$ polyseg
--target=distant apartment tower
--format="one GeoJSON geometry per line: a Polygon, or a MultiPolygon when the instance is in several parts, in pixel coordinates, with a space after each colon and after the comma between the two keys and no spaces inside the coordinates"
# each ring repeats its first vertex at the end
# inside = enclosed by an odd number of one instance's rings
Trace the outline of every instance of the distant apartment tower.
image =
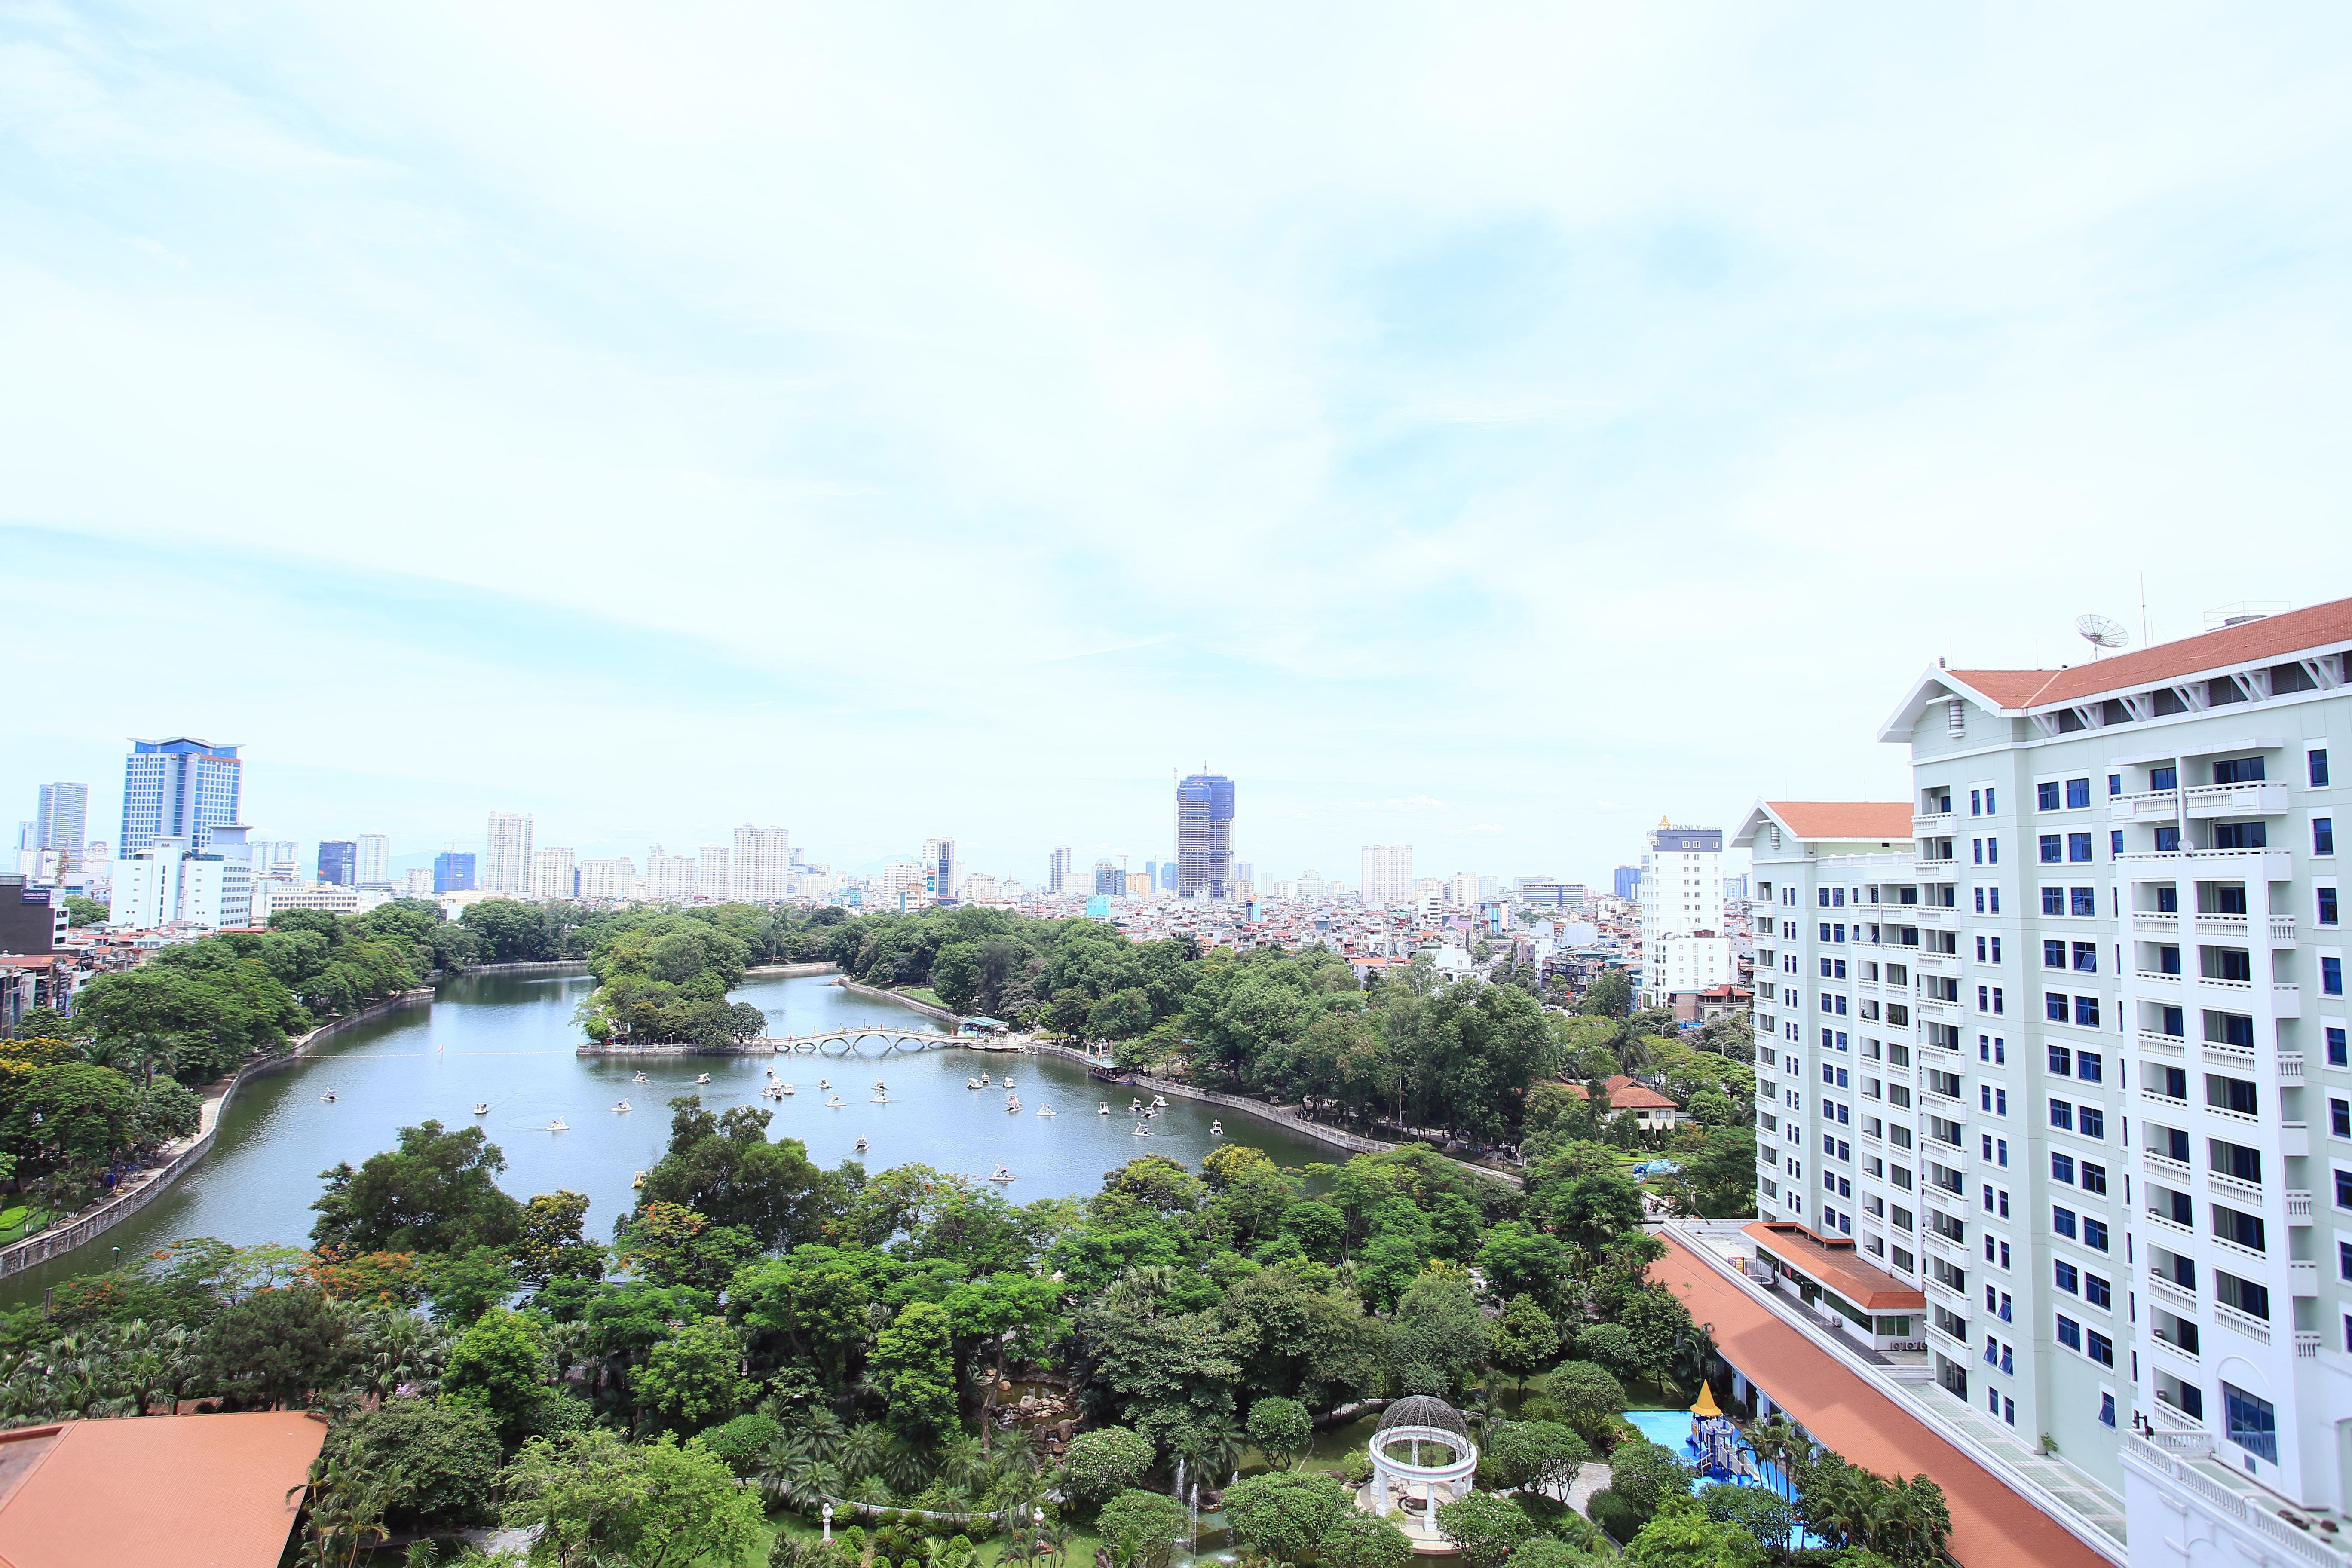
{"type": "Polygon", "coordinates": [[[1095,864],[1092,875],[1092,890],[1096,896],[1118,898],[1126,896],[1126,875],[1115,862],[1108,858],[1100,858],[1095,864]]]}
{"type": "Polygon", "coordinates": [[[635,863],[626,857],[614,859],[593,859],[580,862],[577,868],[578,897],[584,902],[614,902],[627,900],[635,896],[636,875],[635,863]]]}
{"type": "Polygon", "coordinates": [[[1643,988],[1654,1005],[1662,1005],[1669,994],[1728,984],[1732,977],[1730,942],[1726,935],[1722,858],[1724,836],[1721,828],[1673,826],[1663,822],[1649,834],[1639,871],[1643,954],[1643,988]]]}
{"type": "Polygon", "coordinates": [[[1413,897],[1412,846],[1362,846],[1360,854],[1360,902],[1367,909],[1380,909],[1410,902],[1413,897]]]}
{"type": "Polygon", "coordinates": [[[761,827],[747,824],[735,829],[732,868],[733,898],[750,902],[775,902],[793,896],[793,860],[787,829],[778,826],[761,827]]]}
{"type": "Polygon", "coordinates": [[[931,838],[924,841],[919,862],[923,868],[927,892],[935,900],[951,900],[960,896],[961,872],[957,852],[957,842],[951,838],[931,838]]]}
{"type": "Polygon", "coordinates": [[[1174,859],[1162,862],[1160,866],[1158,886],[1162,890],[1173,892],[1177,887],[1178,867],[1174,859]]]}
{"type": "Polygon", "coordinates": [[[646,872],[646,896],[655,900],[666,902],[681,900],[692,895],[696,882],[697,862],[693,857],[657,854],[649,858],[646,872]]]}
{"type": "Polygon", "coordinates": [[[317,880],[323,884],[342,887],[356,886],[357,845],[354,840],[320,841],[317,853],[317,880]]]}
{"type": "Polygon", "coordinates": [[[477,857],[471,852],[445,851],[436,856],[433,866],[433,890],[436,894],[473,890],[477,888],[477,857]]]}
{"type": "Polygon", "coordinates": [[[1640,868],[1633,866],[1621,866],[1614,868],[1612,875],[1612,895],[1619,900],[1631,900],[1639,897],[1640,868]]]}
{"type": "Polygon", "coordinates": [[[433,891],[433,870],[429,868],[412,868],[404,872],[399,885],[400,896],[406,898],[428,897],[433,891]]]}
{"type": "Polygon", "coordinates": [[[1067,890],[1074,867],[1073,851],[1069,845],[1062,845],[1055,847],[1050,856],[1045,889],[1047,893],[1060,893],[1067,890]]]}
{"type": "Polygon", "coordinates": [[[1234,787],[1232,780],[1223,775],[1202,773],[1187,776],[1176,786],[1178,870],[1178,896],[1221,900],[1230,897],[1234,881],[1233,858],[1233,822],[1234,815],[1234,787]]]}
{"type": "Polygon", "coordinates": [[[1236,889],[1247,887],[1254,888],[1256,880],[1254,863],[1236,861],[1233,864],[1233,883],[1236,889]]]}
{"type": "Polygon", "coordinates": [[[532,858],[529,892],[531,897],[541,899],[569,899],[574,896],[576,885],[574,851],[571,847],[549,847],[535,850],[532,858]]]}
{"type": "Polygon", "coordinates": [[[56,852],[60,862],[60,879],[83,867],[86,848],[88,787],[85,784],[62,782],[40,785],[35,829],[35,847],[56,852]]]}
{"type": "Polygon", "coordinates": [[[533,836],[533,820],[528,813],[493,812],[488,815],[479,882],[483,891],[519,897],[527,892],[533,836]]]}
{"type": "Polygon", "coordinates": [[[694,891],[701,897],[723,900],[731,898],[731,870],[728,847],[718,845],[704,845],[699,847],[694,879],[694,891]]]}
{"type": "Polygon", "coordinates": [[[1523,906],[1538,909],[1569,909],[1569,886],[1550,877],[1535,876],[1516,878],[1514,885],[1514,900],[1523,906]]]}
{"type": "Polygon", "coordinates": [[[356,884],[363,887],[384,886],[390,883],[388,836],[380,834],[363,834],[357,837],[354,874],[356,884]]]}
{"type": "Polygon", "coordinates": [[[211,827],[239,821],[242,763],[236,746],[184,736],[153,741],[133,739],[124,774],[122,823],[117,854],[132,856],[165,836],[185,841],[187,847],[200,852],[208,847],[211,827]]]}

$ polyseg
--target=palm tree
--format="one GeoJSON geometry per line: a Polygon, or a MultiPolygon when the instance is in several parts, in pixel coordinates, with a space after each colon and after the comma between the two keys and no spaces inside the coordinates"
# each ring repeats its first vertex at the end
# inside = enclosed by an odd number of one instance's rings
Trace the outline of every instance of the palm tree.
{"type": "Polygon", "coordinates": [[[788,1434],[772,1445],[762,1457],[757,1478],[765,1493],[794,1509],[806,1510],[819,1506],[826,1496],[841,1496],[847,1481],[807,1432],[798,1431],[788,1434]]]}
{"type": "Polygon", "coordinates": [[[352,1568],[370,1543],[384,1541],[389,1533],[383,1518],[410,1489],[404,1475],[398,1468],[373,1468],[363,1458],[321,1455],[314,1463],[308,1481],[288,1490],[289,1500],[310,1490],[310,1534],[304,1561],[308,1568],[352,1568]]]}
{"type": "Polygon", "coordinates": [[[878,1423],[868,1422],[848,1429],[835,1447],[832,1458],[844,1475],[852,1479],[864,1479],[879,1468],[889,1440],[887,1429],[878,1423]]]}

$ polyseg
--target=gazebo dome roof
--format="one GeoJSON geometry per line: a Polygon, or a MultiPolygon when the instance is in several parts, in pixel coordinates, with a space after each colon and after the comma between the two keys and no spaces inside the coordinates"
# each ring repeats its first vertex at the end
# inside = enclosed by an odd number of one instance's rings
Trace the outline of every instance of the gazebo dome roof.
{"type": "Polygon", "coordinates": [[[1391,1405],[1381,1417],[1377,1431],[1383,1432],[1401,1426],[1417,1426],[1451,1432],[1466,1439],[1471,1436],[1465,1417],[1444,1400],[1431,1395],[1410,1395],[1391,1405]]]}

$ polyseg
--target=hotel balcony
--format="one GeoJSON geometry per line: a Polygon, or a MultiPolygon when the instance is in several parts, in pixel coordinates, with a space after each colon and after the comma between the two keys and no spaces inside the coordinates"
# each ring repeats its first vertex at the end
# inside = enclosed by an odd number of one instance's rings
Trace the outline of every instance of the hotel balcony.
{"type": "Polygon", "coordinates": [[[2289,810],[2289,790],[2284,783],[2256,783],[2192,786],[2185,791],[2151,791],[2109,797],[2110,821],[2151,824],[2170,823],[2184,816],[2194,821],[2211,818],[2284,816],[2289,810]]]}

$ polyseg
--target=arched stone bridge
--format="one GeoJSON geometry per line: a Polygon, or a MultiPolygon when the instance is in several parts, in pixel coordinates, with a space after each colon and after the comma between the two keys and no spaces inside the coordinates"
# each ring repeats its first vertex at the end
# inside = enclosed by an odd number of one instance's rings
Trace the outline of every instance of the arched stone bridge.
{"type": "Polygon", "coordinates": [[[803,1035],[748,1042],[753,1049],[764,1045],[779,1054],[848,1055],[937,1049],[964,1043],[959,1036],[935,1031],[875,1024],[868,1024],[803,1035]]]}

